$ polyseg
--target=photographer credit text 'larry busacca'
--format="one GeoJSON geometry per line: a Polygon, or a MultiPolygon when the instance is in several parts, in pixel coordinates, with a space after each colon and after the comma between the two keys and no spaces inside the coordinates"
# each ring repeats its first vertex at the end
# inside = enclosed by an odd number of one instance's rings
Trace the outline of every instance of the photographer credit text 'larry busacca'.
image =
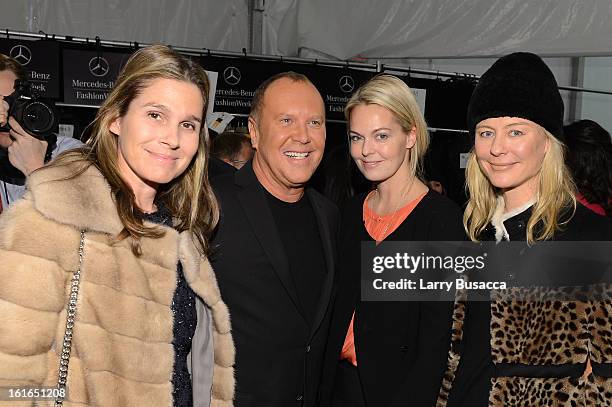
{"type": "Polygon", "coordinates": [[[521,242],[508,242],[504,245],[498,245],[494,242],[445,242],[431,241],[417,242],[407,241],[403,242],[384,242],[378,245],[371,242],[362,242],[361,261],[361,295],[363,301],[453,301],[457,290],[469,290],[471,300],[489,301],[493,295],[524,301],[542,299],[541,295],[557,300],[577,300],[577,296],[600,300],[602,296],[612,298],[612,242],[541,242],[530,247],[521,242]],[[533,292],[523,288],[554,287],[546,292],[539,291],[535,298],[533,292]],[[582,273],[576,273],[576,264],[589,265],[581,268],[582,273]]]}

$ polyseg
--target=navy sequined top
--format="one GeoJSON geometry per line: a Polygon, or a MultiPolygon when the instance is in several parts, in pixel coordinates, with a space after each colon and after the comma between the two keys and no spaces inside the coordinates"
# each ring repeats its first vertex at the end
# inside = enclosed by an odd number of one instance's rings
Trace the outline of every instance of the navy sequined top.
{"type": "MultiPolygon", "coordinates": [[[[195,332],[197,321],[195,294],[188,284],[183,273],[182,264],[177,262],[177,285],[171,307],[174,316],[173,333],[173,344],[175,352],[175,359],[172,380],[174,407],[193,407],[193,398],[191,377],[187,368],[187,357],[191,349],[192,339],[195,332]]],[[[157,202],[158,212],[143,215],[143,219],[154,223],[172,227],[172,217],[169,209],[157,202]]]]}

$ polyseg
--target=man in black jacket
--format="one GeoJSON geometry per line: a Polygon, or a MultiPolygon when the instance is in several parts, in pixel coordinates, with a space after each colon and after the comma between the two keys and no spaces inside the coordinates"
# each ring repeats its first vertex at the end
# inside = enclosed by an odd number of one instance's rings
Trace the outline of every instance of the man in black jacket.
{"type": "Polygon", "coordinates": [[[325,197],[305,186],[321,161],[325,142],[325,108],[321,95],[304,75],[288,72],[267,79],[255,92],[248,124],[253,147],[256,151],[253,160],[235,173],[217,178],[212,182],[221,207],[221,218],[213,243],[212,265],[215,270],[223,299],[229,307],[236,350],[236,407],[314,406],[317,402],[323,355],[328,328],[333,289],[335,237],[337,210],[325,197]]]}

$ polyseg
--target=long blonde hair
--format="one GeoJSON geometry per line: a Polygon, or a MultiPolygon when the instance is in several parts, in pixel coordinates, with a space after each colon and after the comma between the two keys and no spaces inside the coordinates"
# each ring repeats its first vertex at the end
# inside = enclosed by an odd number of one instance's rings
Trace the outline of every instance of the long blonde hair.
{"type": "Polygon", "coordinates": [[[386,74],[382,74],[374,77],[359,88],[348,101],[345,110],[345,116],[349,124],[352,111],[356,106],[364,104],[373,104],[389,109],[405,133],[409,133],[414,126],[416,129],[416,144],[410,149],[408,166],[411,174],[423,180],[423,160],[429,145],[429,136],[426,123],[420,108],[411,90],[406,83],[394,76],[386,74]]]}
{"type": "MultiPolygon", "coordinates": [[[[551,145],[544,157],[538,177],[538,187],[532,213],[527,225],[527,243],[532,244],[536,241],[547,240],[551,239],[573,215],[576,208],[575,187],[573,180],[564,160],[564,144],[542,127],[542,129],[551,145]]],[[[478,237],[491,220],[496,209],[498,198],[500,191],[492,185],[484,173],[477,160],[474,149],[471,150],[466,169],[466,187],[469,197],[463,220],[464,226],[468,235],[472,241],[478,241],[478,237]]]]}
{"type": "Polygon", "coordinates": [[[183,173],[167,184],[161,185],[157,192],[156,200],[162,202],[170,211],[175,221],[174,228],[180,232],[189,230],[192,234],[195,243],[204,254],[208,254],[209,248],[208,239],[219,220],[219,209],[207,176],[209,138],[205,118],[208,105],[209,82],[206,73],[201,66],[163,45],[154,45],[139,50],[131,56],[122,70],[111,92],[103,103],[89,129],[90,138],[87,143],[89,147],[62,154],[50,165],[55,166],[79,163],[83,163],[72,177],[82,174],[90,165],[94,165],[103,175],[109,184],[116,203],[117,211],[124,227],[117,239],[131,238],[132,250],[137,256],[141,253],[139,241],[142,237],[157,238],[163,236],[163,231],[157,227],[145,227],[136,205],[133,191],[121,177],[118,165],[118,139],[110,130],[111,123],[127,113],[130,103],[155,79],[174,79],[194,84],[200,89],[203,100],[202,122],[197,153],[183,173]]]}

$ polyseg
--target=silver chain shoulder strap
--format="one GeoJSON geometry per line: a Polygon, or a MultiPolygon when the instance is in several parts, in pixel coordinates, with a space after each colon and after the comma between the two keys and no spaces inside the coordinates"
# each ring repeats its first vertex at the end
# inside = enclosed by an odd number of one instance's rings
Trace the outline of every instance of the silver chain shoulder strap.
{"type": "Polygon", "coordinates": [[[85,231],[80,231],[80,240],[78,252],[79,257],[77,269],[74,272],[71,281],[71,287],[70,294],[67,306],[67,314],[64,338],[63,339],[62,350],[60,358],[60,362],[57,387],[58,389],[58,396],[55,400],[55,407],[62,407],[66,394],[66,387],[69,361],[72,344],[73,331],[77,308],[77,302],[81,272],[84,255],[84,249],[85,231]]]}

